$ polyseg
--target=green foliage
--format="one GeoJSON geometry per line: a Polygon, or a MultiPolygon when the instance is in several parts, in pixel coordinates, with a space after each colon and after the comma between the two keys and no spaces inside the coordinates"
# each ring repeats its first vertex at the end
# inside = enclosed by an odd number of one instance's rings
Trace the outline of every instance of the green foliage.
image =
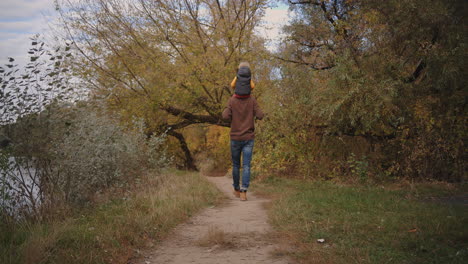
{"type": "Polygon", "coordinates": [[[365,183],[368,179],[368,163],[366,157],[364,156],[361,160],[357,159],[354,153],[351,153],[350,157],[348,158],[347,162],[350,172],[354,177],[358,178],[361,183],[365,183]]]}
{"type": "Polygon", "coordinates": [[[337,175],[353,177],[358,175],[346,168],[353,152],[358,157],[366,156],[367,176],[376,179],[391,179],[402,178],[464,181],[467,168],[465,145],[466,131],[466,69],[463,60],[467,53],[463,14],[467,3],[463,1],[387,1],[383,3],[372,1],[317,1],[291,4],[298,15],[285,29],[287,37],[278,54],[281,77],[263,99],[271,118],[262,125],[259,141],[264,150],[260,150],[261,160],[267,164],[263,169],[279,169],[283,172],[292,167],[297,175],[309,175],[313,177],[332,178],[337,175]]]}

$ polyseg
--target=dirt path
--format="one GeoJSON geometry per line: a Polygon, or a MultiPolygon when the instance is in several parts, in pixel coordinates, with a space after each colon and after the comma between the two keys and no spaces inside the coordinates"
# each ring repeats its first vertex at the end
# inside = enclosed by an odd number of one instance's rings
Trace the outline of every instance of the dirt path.
{"type": "Polygon", "coordinates": [[[146,264],[155,264],[172,263],[176,264],[193,263],[213,264],[228,263],[253,263],[284,264],[292,262],[282,257],[280,258],[272,254],[277,245],[273,244],[272,240],[269,236],[271,228],[267,222],[267,214],[262,204],[269,201],[255,196],[248,192],[248,201],[242,202],[232,194],[231,180],[226,177],[206,177],[209,181],[215,184],[229,198],[226,203],[216,207],[206,209],[192,218],[186,223],[179,225],[169,237],[137,263],[146,264]]]}

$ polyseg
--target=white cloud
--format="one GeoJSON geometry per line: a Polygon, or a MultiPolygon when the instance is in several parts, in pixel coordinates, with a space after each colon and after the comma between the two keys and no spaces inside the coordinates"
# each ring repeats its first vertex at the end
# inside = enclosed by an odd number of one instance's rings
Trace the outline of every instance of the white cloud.
{"type": "Polygon", "coordinates": [[[48,21],[54,18],[53,11],[53,0],[0,0],[0,65],[7,63],[7,57],[13,57],[19,65],[24,65],[28,60],[28,56],[27,52],[31,46],[31,42],[30,37],[36,34],[44,34],[48,29],[48,21]]]}
{"type": "Polygon", "coordinates": [[[280,42],[283,35],[281,31],[283,26],[289,21],[289,11],[286,6],[283,5],[275,8],[270,8],[265,11],[265,15],[263,18],[264,23],[258,30],[260,34],[269,40],[268,49],[274,51],[278,43],[280,42]]]}
{"type": "Polygon", "coordinates": [[[27,20],[33,17],[37,17],[41,16],[41,12],[53,7],[53,0],[0,0],[0,20],[16,20],[23,19],[27,20]]]}
{"type": "MultiPolygon", "coordinates": [[[[23,34],[22,33],[14,32],[16,33],[2,32],[0,34],[0,41],[1,41],[8,39],[14,38],[19,35],[23,34]]],[[[25,34],[30,35],[29,33],[23,33],[25,34]]],[[[1,42],[0,43],[1,45],[1,42]]]]}
{"type": "Polygon", "coordinates": [[[289,18],[288,17],[289,11],[284,9],[268,9],[267,11],[266,9],[264,20],[266,24],[265,26],[267,37],[271,39],[277,39],[281,34],[281,28],[287,23],[289,18]]]}
{"type": "Polygon", "coordinates": [[[20,21],[18,22],[14,21],[4,22],[0,22],[0,32],[2,32],[2,36],[0,36],[0,38],[4,38],[3,37],[4,32],[16,32],[33,33],[37,33],[41,31],[44,27],[44,23],[43,19],[36,19],[38,18],[27,21],[20,21]]]}
{"type": "MultiPolygon", "coordinates": [[[[7,62],[7,57],[14,57],[18,63],[22,64],[28,60],[27,51],[29,50],[31,42],[29,38],[35,34],[44,34],[49,31],[47,21],[50,21],[57,16],[53,8],[53,0],[0,0],[0,66],[7,62]]],[[[268,48],[273,51],[281,39],[281,27],[287,23],[289,19],[288,16],[289,12],[286,5],[281,4],[276,7],[267,9],[263,20],[264,22],[257,32],[268,39],[268,48]]]]}
{"type": "Polygon", "coordinates": [[[3,66],[7,61],[7,57],[12,57],[15,59],[15,63],[17,63],[21,65],[25,65],[28,61],[27,51],[29,50],[31,42],[29,39],[30,35],[28,34],[16,34],[16,35],[6,39],[2,39],[0,42],[0,65],[3,66]]]}

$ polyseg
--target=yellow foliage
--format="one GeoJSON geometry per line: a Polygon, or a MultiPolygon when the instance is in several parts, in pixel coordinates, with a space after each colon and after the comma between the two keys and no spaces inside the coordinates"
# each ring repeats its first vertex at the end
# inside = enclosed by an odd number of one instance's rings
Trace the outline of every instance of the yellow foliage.
{"type": "Polygon", "coordinates": [[[205,138],[205,144],[201,146],[197,160],[198,166],[203,173],[209,174],[214,172],[215,173],[223,174],[227,171],[230,165],[230,143],[229,128],[217,126],[210,126],[206,129],[205,138]]]}
{"type": "Polygon", "coordinates": [[[211,149],[215,149],[220,147],[224,145],[229,145],[229,138],[230,140],[229,132],[229,128],[217,126],[210,126],[208,129],[206,136],[207,139],[206,146],[211,149]]]}

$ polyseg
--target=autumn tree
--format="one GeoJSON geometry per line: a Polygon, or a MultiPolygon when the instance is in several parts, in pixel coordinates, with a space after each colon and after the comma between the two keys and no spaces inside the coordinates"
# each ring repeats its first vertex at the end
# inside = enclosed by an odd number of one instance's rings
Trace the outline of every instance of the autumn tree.
{"type": "MultiPolygon", "coordinates": [[[[225,101],[232,93],[228,86],[238,64],[242,59],[252,62],[259,84],[267,85],[270,73],[268,62],[263,55],[265,51],[263,40],[253,32],[259,24],[268,2],[264,0],[227,0],[125,1],[83,0],[78,2],[72,1],[61,1],[57,2],[68,37],[72,39],[82,55],[79,61],[81,76],[94,84],[94,94],[106,98],[110,108],[121,113],[129,119],[136,117],[143,118],[149,129],[148,134],[166,132],[178,140],[185,155],[186,167],[194,169],[193,159],[181,129],[196,124],[211,124],[223,126],[230,125],[221,119],[221,114],[225,101]]],[[[263,89],[261,85],[257,92],[263,89]]]]}
{"type": "Polygon", "coordinates": [[[267,154],[276,157],[276,165],[283,163],[298,169],[307,165],[296,166],[295,161],[302,160],[321,175],[346,172],[353,152],[357,154],[358,159],[370,159],[374,174],[460,181],[466,169],[466,154],[462,151],[466,134],[466,69],[463,62],[466,55],[466,21],[463,17],[467,7],[466,1],[413,0],[401,1],[342,0],[319,0],[297,1],[289,0],[289,5],[296,15],[284,29],[287,36],[276,58],[283,63],[281,69],[281,96],[268,96],[282,105],[266,133],[266,146],[285,145],[277,153],[273,150],[266,150],[267,154]],[[292,144],[298,146],[293,149],[285,146],[292,144]]]}

